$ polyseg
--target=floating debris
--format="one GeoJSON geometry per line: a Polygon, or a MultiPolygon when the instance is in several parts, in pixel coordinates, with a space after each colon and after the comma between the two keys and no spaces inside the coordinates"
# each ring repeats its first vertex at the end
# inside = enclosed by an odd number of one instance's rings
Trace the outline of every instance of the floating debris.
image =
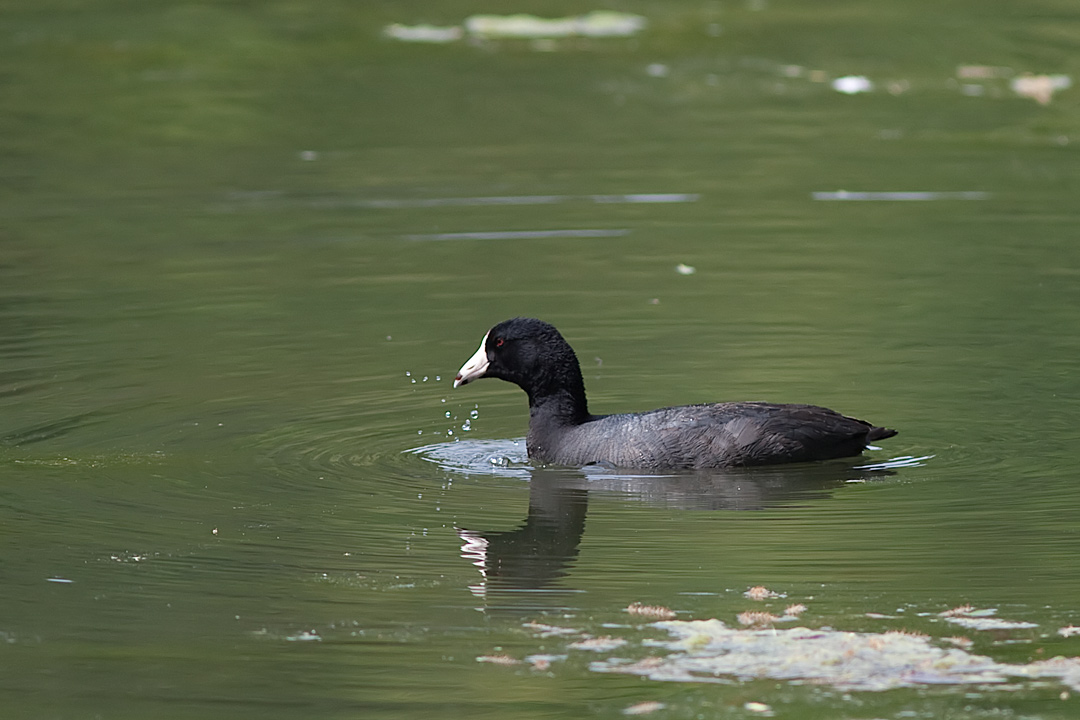
{"type": "Polygon", "coordinates": [[[399,41],[425,43],[448,43],[460,40],[466,35],[477,40],[511,39],[544,40],[574,37],[605,38],[630,37],[642,31],[649,24],[645,16],[609,11],[594,11],[583,15],[555,18],[546,18],[525,14],[503,15],[480,14],[467,17],[462,25],[438,26],[427,24],[408,25],[397,23],[386,26],[382,35],[399,41]]]}
{"type": "Polygon", "coordinates": [[[646,605],[635,602],[625,608],[625,612],[630,614],[658,620],[669,620],[676,618],[676,613],[667,607],[646,605]]]}
{"type": "Polygon", "coordinates": [[[291,642],[321,642],[322,638],[315,629],[302,631],[293,635],[286,636],[284,639],[291,642]]]}
{"type": "Polygon", "coordinates": [[[807,605],[797,603],[789,606],[785,609],[784,614],[786,616],[793,617],[797,617],[807,610],[807,605]]]}
{"type": "Polygon", "coordinates": [[[600,38],[629,37],[638,33],[647,26],[647,18],[638,15],[611,11],[594,11],[583,15],[558,18],[544,18],[526,14],[504,15],[475,15],[465,19],[464,26],[470,36],[483,39],[525,39],[581,37],[600,38]]]}
{"type": "Polygon", "coordinates": [[[930,636],[924,633],[914,631],[902,630],[890,630],[885,632],[884,636],[898,635],[901,636],[925,639],[929,639],[930,636]]]}
{"type": "Polygon", "coordinates": [[[695,202],[700,198],[700,194],[688,193],[640,193],[636,194],[614,195],[593,195],[584,197],[598,203],[676,203],[695,202]]]}
{"type": "Polygon", "coordinates": [[[770,625],[783,620],[784,618],[765,611],[746,611],[738,615],[737,619],[740,624],[750,626],[761,626],[770,625]]]}
{"type": "Polygon", "coordinates": [[[968,615],[975,610],[973,606],[969,604],[967,604],[939,613],[939,616],[944,617],[953,617],[963,615],[968,615]]]}
{"type": "Polygon", "coordinates": [[[846,94],[855,94],[867,92],[871,92],[874,87],[873,83],[864,76],[843,76],[833,80],[831,86],[835,91],[846,94]]]}
{"type": "MultiPolygon", "coordinates": [[[[632,193],[628,194],[557,195],[493,196],[426,198],[389,198],[381,199],[343,198],[339,200],[324,198],[308,203],[320,207],[345,207],[371,209],[404,209],[467,206],[523,206],[557,204],[572,202],[592,202],[598,204],[659,204],[695,202],[701,197],[697,193],[632,193]]],[[[249,199],[242,196],[237,199],[249,199]]]]}
{"type": "Polygon", "coordinates": [[[1021,621],[1012,621],[995,618],[983,617],[945,617],[946,621],[969,629],[986,631],[999,630],[1027,629],[1038,627],[1036,623],[1021,621]]]}
{"type": "Polygon", "coordinates": [[[1063,637],[1067,638],[1075,635],[1080,634],[1080,627],[1077,627],[1070,624],[1069,626],[1063,627],[1058,630],[1058,634],[1063,637]]]}
{"type": "Polygon", "coordinates": [[[580,631],[570,628],[550,625],[534,622],[528,622],[521,626],[538,634],[540,638],[580,634],[580,631]]]}
{"type": "Polygon", "coordinates": [[[567,655],[533,655],[525,658],[525,661],[531,664],[533,670],[542,672],[548,670],[553,662],[566,659],[567,655]]]}
{"type": "Polygon", "coordinates": [[[410,26],[395,23],[387,26],[383,30],[384,36],[394,39],[407,42],[436,43],[447,43],[459,40],[463,37],[464,31],[462,27],[458,26],[443,27],[426,24],[410,26]]]}
{"type": "Polygon", "coordinates": [[[477,662],[506,666],[511,666],[523,664],[523,661],[504,653],[499,654],[485,655],[476,657],[477,662]]]}
{"type": "Polygon", "coordinates": [[[651,713],[666,708],[666,704],[658,701],[648,701],[629,706],[622,710],[623,715],[642,715],[651,713]]]}
{"type": "MultiPolygon", "coordinates": [[[[995,616],[997,613],[997,608],[989,608],[977,609],[969,603],[937,614],[939,617],[948,618],[962,617],[973,618],[986,618],[995,616]]],[[[926,613],[922,615],[929,615],[932,613],[926,613]]]]}
{"type": "Polygon", "coordinates": [[[925,201],[951,199],[972,200],[984,200],[990,197],[990,193],[979,191],[943,192],[931,191],[864,192],[856,192],[840,190],[836,191],[812,192],[812,199],[820,201],[925,201]]]}
{"type": "Polygon", "coordinates": [[[523,661],[514,658],[505,654],[498,654],[494,655],[477,656],[476,660],[478,662],[487,663],[505,666],[510,666],[523,664],[523,661]]]}
{"type": "Polygon", "coordinates": [[[625,639],[608,636],[591,637],[570,644],[568,647],[572,649],[593,651],[598,652],[603,652],[617,648],[628,643],[625,639]]]}
{"type": "Polygon", "coordinates": [[[974,645],[974,641],[969,638],[960,636],[943,637],[941,640],[963,649],[968,649],[974,645]]]}
{"type": "Polygon", "coordinates": [[[960,79],[982,79],[986,80],[1013,76],[1014,72],[1011,68],[980,65],[962,65],[957,67],[956,73],[956,77],[960,79]]]}
{"type": "Polygon", "coordinates": [[[674,653],[666,658],[653,656],[631,663],[617,657],[591,664],[593,671],[634,674],[660,681],[726,682],[730,679],[769,679],[832,685],[841,690],[883,691],[903,687],[948,684],[1004,684],[1011,678],[1056,678],[1073,690],[1080,690],[1080,657],[1061,657],[1024,664],[999,663],[991,658],[967,653],[961,648],[940,648],[925,636],[908,632],[862,633],[803,628],[756,630],[730,628],[717,619],[701,621],[667,621],[654,624],[675,638],[670,641],[645,641],[648,646],[664,648],[674,653]]]}
{"type": "Polygon", "coordinates": [[[749,599],[761,601],[768,599],[781,598],[786,597],[786,594],[778,593],[770,590],[763,586],[753,586],[743,593],[749,599]]]}
{"type": "Polygon", "coordinates": [[[1042,105],[1047,105],[1052,99],[1053,93],[1070,88],[1073,80],[1067,75],[1036,75],[1029,73],[1025,73],[1013,79],[1010,84],[1011,89],[1019,96],[1033,99],[1042,105]]]}
{"type": "Polygon", "coordinates": [[[481,240],[526,239],[577,238],[590,238],[621,237],[630,233],[629,229],[577,229],[573,230],[549,230],[442,233],[402,236],[408,240],[440,241],[451,240],[481,240]]]}

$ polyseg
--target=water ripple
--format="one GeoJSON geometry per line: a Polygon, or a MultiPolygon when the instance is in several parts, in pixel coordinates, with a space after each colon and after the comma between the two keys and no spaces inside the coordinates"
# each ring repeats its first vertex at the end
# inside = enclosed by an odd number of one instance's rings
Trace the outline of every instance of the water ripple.
{"type": "Polygon", "coordinates": [[[501,477],[529,479],[533,469],[528,460],[524,438],[509,440],[462,440],[455,442],[443,442],[426,445],[406,451],[434,464],[444,471],[466,475],[491,475],[501,477]]]}

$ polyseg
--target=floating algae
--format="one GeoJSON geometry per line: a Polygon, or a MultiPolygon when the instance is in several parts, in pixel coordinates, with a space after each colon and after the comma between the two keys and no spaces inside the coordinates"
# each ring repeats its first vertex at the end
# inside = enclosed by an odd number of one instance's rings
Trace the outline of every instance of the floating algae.
{"type": "Polygon", "coordinates": [[[724,682],[765,678],[800,683],[827,684],[842,690],[880,691],[911,686],[1003,683],[1016,678],[1056,678],[1074,690],[1080,690],[1080,658],[1057,658],[1025,664],[1007,664],[954,647],[940,648],[927,636],[905,632],[865,633],[803,628],[755,630],[731,628],[716,619],[700,621],[666,621],[653,624],[674,636],[672,641],[645,641],[645,645],[670,651],[672,655],[647,657],[636,662],[617,657],[591,663],[592,671],[635,674],[659,681],[704,682],[724,682]]]}

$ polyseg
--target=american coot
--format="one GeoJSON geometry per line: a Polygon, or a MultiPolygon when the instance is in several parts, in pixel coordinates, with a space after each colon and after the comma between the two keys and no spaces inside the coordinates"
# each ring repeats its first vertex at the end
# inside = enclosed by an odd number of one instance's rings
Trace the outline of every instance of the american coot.
{"type": "Polygon", "coordinates": [[[664,469],[716,468],[812,461],[858,455],[872,442],[896,435],[896,431],[811,405],[734,402],[682,406],[631,414],[591,415],[588,410],[582,374],[575,353],[554,326],[536,319],[514,318],[490,328],[476,353],[465,363],[455,378],[454,388],[484,377],[496,377],[516,384],[529,395],[530,415],[527,449],[529,457],[538,462],[578,466],[599,462],[627,468],[664,469]]]}

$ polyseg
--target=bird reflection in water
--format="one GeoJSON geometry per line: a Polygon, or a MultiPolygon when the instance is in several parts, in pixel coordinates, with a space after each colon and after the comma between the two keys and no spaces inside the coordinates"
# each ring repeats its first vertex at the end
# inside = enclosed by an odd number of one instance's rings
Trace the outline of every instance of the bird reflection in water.
{"type": "Polygon", "coordinates": [[[545,590],[566,574],[577,555],[584,529],[588,500],[587,479],[580,471],[556,469],[533,469],[531,473],[528,514],[524,522],[518,528],[508,531],[475,531],[459,529],[458,533],[462,543],[461,555],[478,567],[483,580],[469,588],[476,596],[485,596],[489,590],[545,590]]]}
{"type": "Polygon", "coordinates": [[[744,511],[797,506],[803,501],[829,497],[834,490],[846,484],[884,478],[894,473],[889,466],[859,466],[853,461],[835,461],[823,463],[660,475],[631,473],[595,465],[582,469],[530,468],[529,508],[525,520],[518,528],[507,531],[481,531],[458,529],[462,557],[478,568],[482,581],[469,587],[473,594],[490,602],[496,598],[519,607],[530,602],[515,594],[544,592],[547,596],[543,604],[549,606],[552,596],[575,591],[558,582],[568,574],[578,555],[585,528],[590,492],[674,509],[704,511],[744,511]]]}

